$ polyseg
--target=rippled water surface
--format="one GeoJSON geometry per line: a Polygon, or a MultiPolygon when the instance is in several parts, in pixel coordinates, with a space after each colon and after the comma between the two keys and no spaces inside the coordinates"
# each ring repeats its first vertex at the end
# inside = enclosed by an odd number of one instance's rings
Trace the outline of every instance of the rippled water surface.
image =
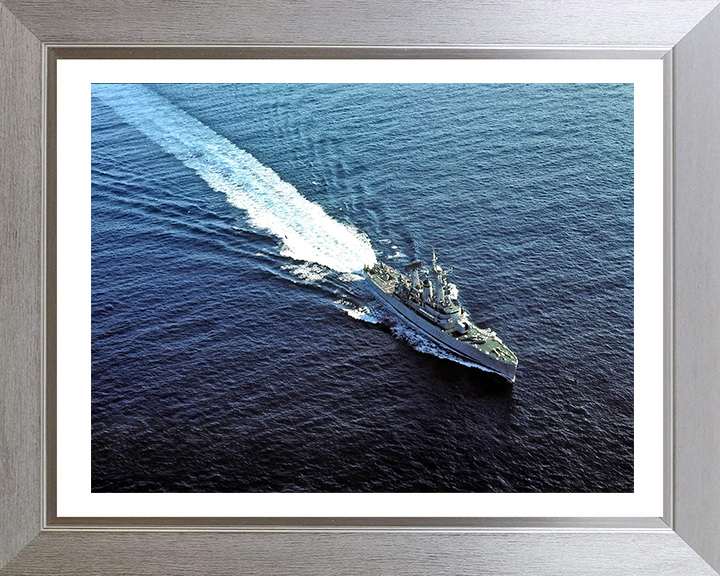
{"type": "Polygon", "coordinates": [[[627,492],[633,490],[633,85],[616,84],[436,84],[349,84],[121,85],[93,85],[92,124],[92,487],[99,492],[437,491],[442,492],[627,492]],[[405,325],[399,324],[373,299],[358,271],[377,259],[399,267],[416,258],[427,260],[434,247],[476,324],[492,327],[520,358],[515,385],[451,359],[405,325]]]}

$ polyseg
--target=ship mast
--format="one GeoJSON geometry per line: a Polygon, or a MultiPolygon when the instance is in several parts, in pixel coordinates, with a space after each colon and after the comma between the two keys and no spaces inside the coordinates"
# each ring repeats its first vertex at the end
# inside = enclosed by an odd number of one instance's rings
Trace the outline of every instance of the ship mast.
{"type": "Polygon", "coordinates": [[[442,268],[438,264],[436,253],[433,247],[432,254],[432,269],[435,276],[436,283],[436,287],[435,291],[436,301],[438,305],[443,305],[445,302],[445,293],[443,284],[444,276],[442,268]]]}
{"type": "Polygon", "coordinates": [[[437,256],[433,247],[432,258],[432,270],[435,276],[436,284],[435,295],[437,304],[443,306],[449,303],[445,289],[446,281],[446,277],[452,272],[452,268],[444,271],[438,264],[437,256]]]}

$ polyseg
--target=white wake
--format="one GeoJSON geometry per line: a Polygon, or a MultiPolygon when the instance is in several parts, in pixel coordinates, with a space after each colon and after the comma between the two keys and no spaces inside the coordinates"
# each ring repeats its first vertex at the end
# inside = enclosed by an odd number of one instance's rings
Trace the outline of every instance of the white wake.
{"type": "MultiPolygon", "coordinates": [[[[251,155],[148,88],[140,84],[108,84],[93,86],[93,95],[109,106],[126,122],[136,128],[165,151],[193,170],[214,190],[224,193],[231,204],[245,211],[252,226],[276,236],[282,243],[281,254],[299,262],[283,267],[302,280],[311,283],[322,280],[330,269],[340,273],[340,280],[348,282],[362,280],[362,267],[376,263],[376,255],[368,238],[350,226],[341,223],[329,216],[322,208],[303,197],[294,186],[284,181],[271,169],[263,165],[251,155]]],[[[454,357],[435,346],[410,326],[395,318],[390,323],[393,334],[419,351],[474,367],[485,368],[454,357]]],[[[373,324],[387,322],[388,318],[377,310],[341,299],[334,303],[352,318],[373,324]]],[[[406,257],[394,244],[389,259],[406,257]]]]}
{"type": "Polygon", "coordinates": [[[151,140],[193,170],[214,189],[225,194],[231,204],[245,211],[252,226],[276,236],[282,241],[281,255],[297,260],[316,263],[341,273],[360,272],[364,266],[375,264],[376,256],[368,238],[350,226],[341,223],[331,217],[318,205],[304,198],[295,187],[284,181],[271,169],[263,165],[251,155],[148,88],[140,84],[107,84],[93,86],[93,95],[109,106],[125,121],[139,130],[151,140]]]}

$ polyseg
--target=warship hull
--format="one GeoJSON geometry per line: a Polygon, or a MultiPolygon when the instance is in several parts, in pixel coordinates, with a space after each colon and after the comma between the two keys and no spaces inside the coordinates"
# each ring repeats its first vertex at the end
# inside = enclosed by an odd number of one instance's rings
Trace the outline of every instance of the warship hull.
{"type": "Polygon", "coordinates": [[[389,306],[393,311],[427,336],[429,340],[442,349],[462,359],[479,365],[486,370],[499,375],[511,382],[515,381],[516,362],[505,362],[470,344],[459,340],[451,334],[425,319],[406,305],[394,292],[390,286],[384,286],[375,281],[372,275],[366,270],[364,274],[374,294],[389,306]]]}

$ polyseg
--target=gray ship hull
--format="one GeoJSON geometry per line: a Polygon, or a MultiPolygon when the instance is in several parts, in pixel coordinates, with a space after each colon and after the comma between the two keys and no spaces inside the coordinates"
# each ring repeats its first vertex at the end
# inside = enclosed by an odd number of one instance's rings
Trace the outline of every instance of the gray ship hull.
{"type": "Polygon", "coordinates": [[[515,381],[516,364],[503,362],[469,344],[462,342],[417,314],[392,293],[386,292],[372,280],[366,271],[365,276],[374,293],[390,306],[394,311],[404,318],[412,325],[419,329],[435,344],[442,349],[446,350],[463,359],[480,365],[488,371],[498,374],[511,382],[515,381]]]}

